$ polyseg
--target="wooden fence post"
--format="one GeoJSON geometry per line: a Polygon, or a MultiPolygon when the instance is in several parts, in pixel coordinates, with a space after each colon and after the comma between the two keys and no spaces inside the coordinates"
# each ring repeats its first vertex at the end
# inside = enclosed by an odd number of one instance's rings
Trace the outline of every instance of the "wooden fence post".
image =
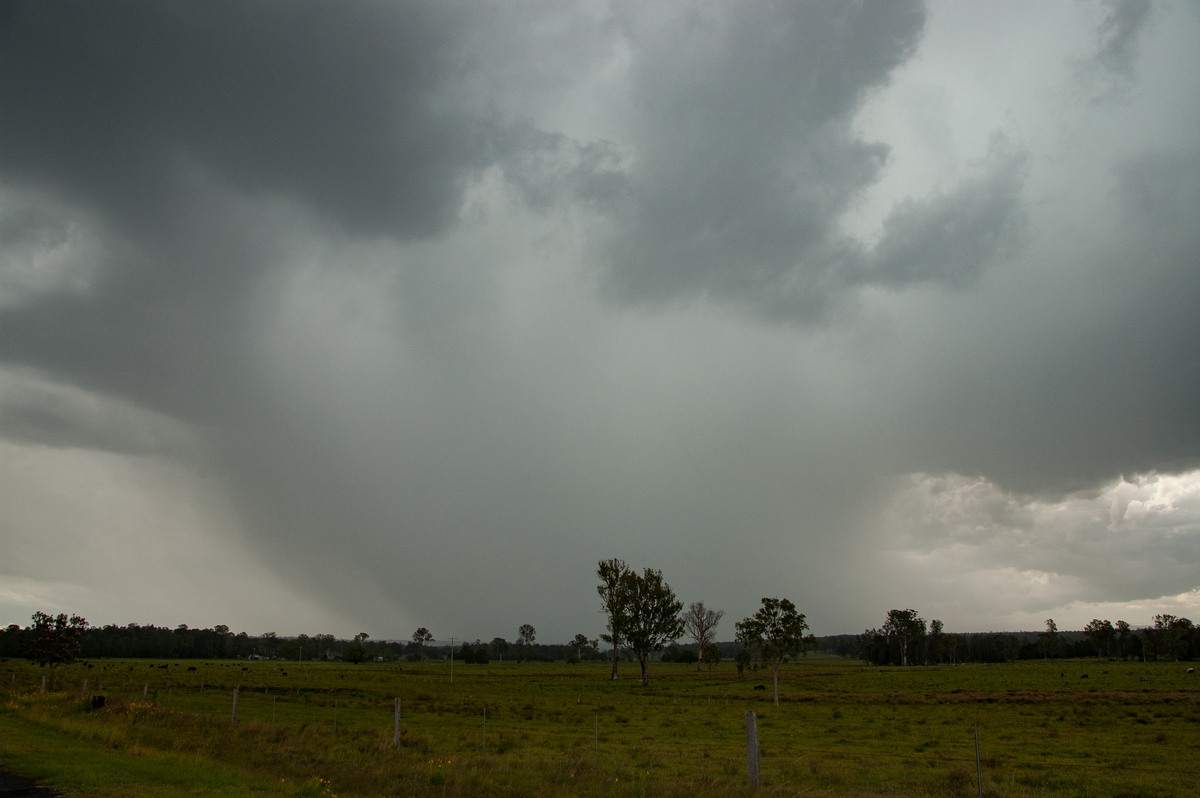
{"type": "Polygon", "coordinates": [[[400,723],[401,719],[401,699],[396,696],[394,703],[394,720],[393,743],[393,748],[399,748],[401,741],[400,723]]]}
{"type": "Polygon", "coordinates": [[[981,761],[979,743],[979,735],[978,724],[975,724],[974,730],[975,734],[975,747],[977,767],[977,774],[978,794],[979,798],[982,798],[983,794],[982,773],[981,761]]]}
{"type": "Polygon", "coordinates": [[[745,717],[746,731],[748,782],[750,787],[757,789],[760,785],[759,751],[756,716],[755,710],[748,710],[745,717]]]}
{"type": "Polygon", "coordinates": [[[235,726],[238,724],[237,715],[239,688],[234,687],[232,702],[231,725],[235,726]]]}

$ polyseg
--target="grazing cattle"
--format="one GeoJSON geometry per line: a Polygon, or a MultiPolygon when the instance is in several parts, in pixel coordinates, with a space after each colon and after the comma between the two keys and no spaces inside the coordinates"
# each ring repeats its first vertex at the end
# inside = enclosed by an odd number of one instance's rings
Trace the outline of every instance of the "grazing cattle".
{"type": "Polygon", "coordinates": [[[756,690],[764,690],[766,689],[765,685],[754,685],[753,689],[756,690]]]}
{"type": "Polygon", "coordinates": [[[194,672],[198,669],[194,666],[189,666],[186,670],[189,672],[194,672]]]}
{"type": "Polygon", "coordinates": [[[1089,678],[1089,675],[1087,674],[1083,674],[1079,677],[1082,679],[1086,679],[1089,678]]]}
{"type": "Polygon", "coordinates": [[[1193,667],[1189,667],[1186,671],[1187,674],[1192,674],[1194,673],[1194,669],[1193,667]]]}

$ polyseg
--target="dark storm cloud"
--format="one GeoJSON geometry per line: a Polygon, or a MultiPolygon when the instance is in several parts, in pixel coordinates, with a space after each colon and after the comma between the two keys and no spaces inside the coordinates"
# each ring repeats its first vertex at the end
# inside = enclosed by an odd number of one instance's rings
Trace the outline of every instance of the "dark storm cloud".
{"type": "Polygon", "coordinates": [[[543,131],[528,125],[516,125],[509,130],[506,137],[511,143],[503,149],[512,154],[501,161],[506,181],[530,208],[540,212],[558,209],[563,201],[579,201],[599,211],[613,212],[624,197],[628,182],[620,149],[613,143],[604,141],[583,143],[575,141],[562,134],[543,131]]]}
{"type": "Polygon", "coordinates": [[[1095,485],[1120,474],[1153,470],[1180,471],[1200,466],[1200,426],[1193,408],[1200,395],[1200,368],[1189,354],[1200,350],[1200,319],[1192,307],[1200,291],[1200,271],[1196,267],[1200,233],[1184,218],[1200,209],[1200,159],[1195,152],[1155,152],[1117,162],[1109,173],[1107,200],[1094,211],[1096,226],[1091,241],[1045,229],[1038,258],[1000,290],[967,302],[965,315],[953,324],[962,334],[960,341],[928,341],[930,357],[923,371],[927,416],[909,428],[916,437],[905,449],[920,456],[909,468],[984,475],[1011,490],[1053,496],[1095,485]]]}
{"type": "Polygon", "coordinates": [[[924,11],[921,3],[851,4],[834,2],[772,5],[759,4],[678,8],[652,30],[636,29],[630,36],[639,46],[633,70],[633,148],[628,201],[619,215],[619,233],[610,250],[612,269],[610,285],[618,295],[642,302],[701,296],[767,307],[781,304],[800,314],[817,310],[844,285],[836,272],[837,219],[877,177],[888,155],[887,146],[854,136],[851,118],[868,92],[885,84],[891,71],[914,51],[923,29],[924,11]]]}
{"type": "Polygon", "coordinates": [[[8,177],[52,183],[83,195],[128,226],[150,228],[179,212],[180,172],[194,163],[246,191],[294,194],[350,230],[419,237],[442,230],[453,220],[465,178],[486,162],[490,133],[488,122],[446,101],[442,90],[462,68],[454,43],[456,7],[427,4],[360,4],[352,11],[329,3],[181,2],[56,3],[6,3],[0,33],[0,99],[5,109],[5,140],[0,166],[8,177]]]}
{"type": "Polygon", "coordinates": [[[1109,13],[1097,29],[1099,44],[1094,60],[1104,68],[1125,77],[1129,77],[1134,68],[1140,35],[1150,19],[1153,8],[1152,0],[1109,0],[1109,13]]]}
{"type": "Polygon", "coordinates": [[[366,3],[349,8],[328,4],[125,2],[119,3],[9,3],[0,11],[0,107],[4,107],[0,173],[10,185],[25,187],[4,202],[6,259],[25,262],[60,245],[70,228],[83,227],[92,239],[83,267],[89,290],[68,290],[62,274],[10,273],[2,284],[12,302],[0,312],[0,355],[191,421],[245,420],[262,410],[244,348],[262,288],[285,265],[283,242],[294,219],[329,236],[384,236],[400,242],[444,235],[457,221],[467,185],[486,167],[496,163],[529,205],[546,208],[562,197],[610,205],[620,183],[610,145],[578,143],[518,119],[503,120],[468,88],[488,68],[470,53],[470,38],[497,21],[496,12],[452,4],[366,3]]]}
{"type": "MultiPolygon", "coordinates": [[[[78,530],[101,507],[113,538],[149,539],[187,495],[196,505],[177,536],[220,559],[241,554],[248,585],[267,572],[361,628],[434,625],[436,634],[507,635],[525,620],[567,636],[596,619],[588,575],[603,556],[664,568],[679,590],[741,616],[763,592],[797,596],[827,632],[859,628],[895,600],[864,553],[893,551],[876,521],[903,475],[922,474],[900,526],[948,511],[936,487],[978,479],[1015,511],[1013,523],[988,515],[989,499],[909,540],[914,551],[953,558],[953,530],[999,529],[981,563],[1019,532],[1035,543],[1053,507],[1026,498],[1095,488],[1123,472],[1197,465],[1198,237],[1193,86],[1162,78],[1195,60],[1178,36],[1163,59],[1142,69],[1155,27],[1116,5],[1097,46],[1086,10],[1059,11],[1032,22],[993,7],[924,6],[920,3],[605,4],[11,3],[0,6],[0,435],[39,500],[2,501],[32,563],[47,529],[78,530]],[[1128,104],[1061,107],[1082,50],[1137,89],[1128,104]],[[1015,40],[1074,42],[1036,51],[1047,86],[978,56],[966,43],[995,45],[994,22],[1015,40]],[[109,501],[58,514],[73,478],[105,481],[109,501]]],[[[1097,560],[1086,553],[1068,564],[1082,573],[1097,560]]]]}
{"type": "MultiPolygon", "coordinates": [[[[8,361],[67,376],[69,380],[185,420],[208,423],[236,411],[248,398],[243,391],[244,363],[241,354],[252,290],[265,258],[273,253],[271,247],[252,243],[256,218],[236,218],[201,205],[193,207],[170,225],[157,228],[155,237],[134,241],[99,233],[89,255],[95,276],[90,291],[47,291],[0,312],[0,354],[8,361]]],[[[187,202],[176,203],[184,206],[204,192],[197,188],[187,202]]]]}
{"type": "Polygon", "coordinates": [[[1095,50],[1077,66],[1083,85],[1091,95],[1090,102],[1099,105],[1118,100],[1127,100],[1130,87],[1136,74],[1140,51],[1140,43],[1153,18],[1154,4],[1149,0],[1108,0],[1106,17],[1095,26],[1095,50]]]}
{"type": "Polygon", "coordinates": [[[960,288],[973,281],[994,259],[1015,253],[1024,238],[1026,215],[1022,195],[1027,155],[1008,146],[1001,138],[995,141],[984,176],[964,182],[949,192],[921,200],[908,199],[898,204],[885,220],[881,240],[864,259],[860,281],[895,287],[927,281],[960,288]]]}
{"type": "Polygon", "coordinates": [[[0,394],[0,425],[5,440],[54,447],[78,447],[113,453],[141,456],[163,456],[188,459],[188,450],[197,442],[181,426],[168,418],[148,413],[133,405],[107,399],[73,388],[50,384],[26,374],[9,371],[0,394]]]}

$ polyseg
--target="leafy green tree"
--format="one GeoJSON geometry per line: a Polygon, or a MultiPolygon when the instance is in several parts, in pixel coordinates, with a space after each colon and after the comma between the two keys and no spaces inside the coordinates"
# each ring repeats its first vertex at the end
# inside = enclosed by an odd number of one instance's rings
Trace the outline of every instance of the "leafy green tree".
{"type": "Polygon", "coordinates": [[[689,648],[682,648],[674,642],[665,647],[659,657],[659,661],[665,663],[671,663],[690,664],[699,662],[697,653],[689,648]]]}
{"type": "Polygon", "coordinates": [[[1044,658],[1056,657],[1060,655],[1062,647],[1061,640],[1056,622],[1052,619],[1046,619],[1045,624],[1045,631],[1039,634],[1039,647],[1044,658]]]}
{"type": "Polygon", "coordinates": [[[334,635],[325,633],[315,635],[313,639],[316,644],[316,657],[323,660],[329,660],[334,645],[337,641],[334,635]]]}
{"type": "Polygon", "coordinates": [[[510,650],[510,644],[504,638],[496,637],[489,644],[492,651],[502,662],[503,656],[510,650]]]}
{"type": "Polygon", "coordinates": [[[959,662],[959,652],[962,645],[963,637],[959,634],[943,634],[941,646],[946,656],[951,664],[959,662]]]}
{"type": "Polygon", "coordinates": [[[760,660],[771,667],[773,684],[773,703],[779,705],[778,675],[780,666],[791,658],[804,654],[808,646],[815,644],[815,638],[806,634],[809,628],[804,614],[798,612],[791,600],[785,599],[762,597],[762,605],[755,615],[744,619],[736,624],[737,638],[750,651],[755,652],[760,660]]]}
{"type": "Polygon", "coordinates": [[[598,641],[589,639],[584,633],[577,633],[570,644],[571,653],[570,660],[577,662],[581,661],[586,657],[590,657],[595,655],[598,641]]]}
{"type": "Polygon", "coordinates": [[[920,648],[926,635],[925,621],[918,614],[916,610],[910,609],[900,610],[894,609],[889,611],[882,631],[890,645],[899,649],[899,660],[901,665],[915,664],[920,661],[920,648]]]}
{"type": "Polygon", "coordinates": [[[937,619],[930,620],[928,639],[928,658],[930,662],[940,663],[944,661],[946,649],[946,638],[944,632],[944,626],[943,622],[937,619]]]}
{"type": "Polygon", "coordinates": [[[412,634],[412,640],[418,644],[420,658],[423,662],[425,658],[425,644],[434,640],[430,631],[424,627],[420,627],[412,634]]]}
{"type": "Polygon", "coordinates": [[[704,660],[705,647],[714,642],[715,631],[724,615],[724,610],[715,610],[707,608],[703,602],[692,602],[681,616],[686,632],[697,644],[697,672],[701,671],[701,664],[704,660]]]}
{"type": "Polygon", "coordinates": [[[623,602],[623,637],[626,647],[633,653],[640,665],[642,686],[649,685],[648,662],[651,654],[662,649],[665,644],[676,640],[684,634],[684,625],[680,615],[683,606],[658,569],[645,568],[641,575],[633,574],[623,579],[625,587],[622,591],[623,602]]]}
{"type": "Polygon", "coordinates": [[[872,628],[864,631],[857,639],[857,648],[859,656],[870,664],[877,665],[885,665],[891,663],[887,636],[880,629],[872,628]]]}
{"type": "Polygon", "coordinates": [[[1115,625],[1116,637],[1116,643],[1120,657],[1124,660],[1129,656],[1135,635],[1130,624],[1126,621],[1122,620],[1118,620],[1115,625]]]}
{"type": "Polygon", "coordinates": [[[489,660],[486,646],[480,640],[476,639],[473,644],[465,641],[460,648],[460,653],[462,660],[465,664],[488,664],[489,660]]]}
{"type": "Polygon", "coordinates": [[[233,652],[233,646],[234,636],[227,625],[219,624],[211,630],[213,638],[215,657],[224,659],[229,658],[233,652]]]}
{"type": "Polygon", "coordinates": [[[1188,644],[1194,625],[1189,619],[1168,614],[1159,614],[1154,616],[1154,626],[1142,634],[1149,644],[1148,649],[1155,657],[1177,661],[1187,656],[1188,644]]]}
{"type": "Polygon", "coordinates": [[[50,684],[53,691],[55,684],[55,666],[73,663],[79,656],[82,635],[88,625],[86,619],[78,615],[67,616],[64,612],[55,616],[39,611],[32,616],[33,623],[27,630],[27,658],[40,666],[48,666],[50,670],[50,684]]]}
{"type": "Polygon", "coordinates": [[[706,665],[709,672],[711,673],[714,667],[721,662],[721,653],[719,649],[716,645],[709,645],[705,650],[701,661],[706,665]]]}
{"type": "Polygon", "coordinates": [[[278,645],[280,641],[276,633],[272,631],[264,633],[259,637],[259,647],[261,656],[268,658],[272,658],[276,656],[278,645]]]}
{"type": "Polygon", "coordinates": [[[1093,619],[1083,628],[1098,657],[1106,657],[1111,655],[1111,647],[1116,631],[1112,623],[1107,620],[1093,619]]]}
{"type": "Polygon", "coordinates": [[[748,648],[743,646],[738,652],[735,658],[735,662],[739,678],[744,678],[745,669],[750,666],[753,656],[748,648]]]}
{"type": "Polygon", "coordinates": [[[364,662],[367,657],[365,642],[370,636],[364,632],[360,632],[354,636],[353,642],[347,645],[343,652],[343,660],[351,663],[358,664],[364,662]]]}
{"type": "Polygon", "coordinates": [[[623,560],[615,558],[599,562],[597,573],[600,581],[596,589],[601,598],[602,610],[607,618],[607,633],[600,636],[602,640],[612,643],[612,660],[611,679],[615,681],[618,677],[619,650],[624,643],[624,634],[628,621],[628,595],[631,589],[631,585],[636,576],[623,560]]]}
{"type": "Polygon", "coordinates": [[[530,657],[530,649],[536,638],[536,629],[531,625],[526,623],[520,626],[518,632],[517,643],[520,648],[519,650],[526,660],[530,657]]]}
{"type": "Polygon", "coordinates": [[[296,641],[299,652],[299,659],[302,661],[310,661],[316,658],[316,644],[307,634],[302,633],[297,636],[296,641]]]}

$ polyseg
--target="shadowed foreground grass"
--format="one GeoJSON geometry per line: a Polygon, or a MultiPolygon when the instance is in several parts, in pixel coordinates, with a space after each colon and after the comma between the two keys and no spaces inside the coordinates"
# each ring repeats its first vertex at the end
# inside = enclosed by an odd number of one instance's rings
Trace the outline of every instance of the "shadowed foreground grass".
{"type": "Polygon", "coordinates": [[[0,766],[79,795],[375,796],[380,795],[823,795],[968,796],[977,794],[975,731],[978,726],[984,793],[995,796],[1191,796],[1200,774],[1190,755],[1200,743],[1200,690],[1183,665],[1088,661],[877,669],[846,661],[814,658],[784,669],[781,707],[771,706],[764,673],[739,678],[729,664],[703,675],[683,666],[655,664],[649,688],[639,687],[631,668],[614,684],[604,664],[455,665],[452,682],[449,663],[370,664],[105,661],[59,669],[57,693],[40,691],[42,672],[20,661],[0,665],[0,766]],[[763,788],[752,791],[746,784],[745,712],[757,712],[763,788]],[[395,699],[401,699],[401,746],[393,747],[395,699]],[[106,708],[93,711],[89,696],[105,694],[106,708]]]}

